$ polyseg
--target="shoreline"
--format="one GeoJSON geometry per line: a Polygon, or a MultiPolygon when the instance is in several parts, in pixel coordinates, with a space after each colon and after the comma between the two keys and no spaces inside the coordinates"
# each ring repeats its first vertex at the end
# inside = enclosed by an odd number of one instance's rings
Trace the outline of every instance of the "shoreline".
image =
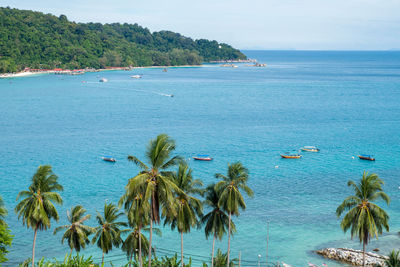
{"type": "Polygon", "coordinates": [[[9,78],[28,77],[37,75],[48,74],[70,74],[76,72],[84,72],[80,74],[83,74],[87,72],[92,72],[115,71],[131,71],[137,69],[153,69],[158,68],[162,69],[171,68],[187,68],[202,67],[205,65],[178,65],[176,66],[153,66],[131,67],[133,68],[125,67],[118,67],[102,69],[89,69],[85,71],[86,70],[52,70],[34,71],[36,72],[29,71],[25,71],[14,73],[1,73],[0,75],[0,79],[5,78],[9,78]]]}

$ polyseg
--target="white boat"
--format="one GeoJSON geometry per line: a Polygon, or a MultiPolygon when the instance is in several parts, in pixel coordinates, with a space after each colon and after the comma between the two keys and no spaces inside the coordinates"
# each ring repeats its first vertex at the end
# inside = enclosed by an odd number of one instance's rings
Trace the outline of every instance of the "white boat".
{"type": "Polygon", "coordinates": [[[134,78],[138,79],[143,77],[140,75],[133,75],[129,77],[134,78]]]}
{"type": "Polygon", "coordinates": [[[321,150],[314,146],[305,146],[301,148],[302,151],[313,152],[318,152],[321,150]]]}
{"type": "Polygon", "coordinates": [[[99,82],[108,82],[108,80],[107,79],[103,77],[103,78],[100,79],[99,82]]]}

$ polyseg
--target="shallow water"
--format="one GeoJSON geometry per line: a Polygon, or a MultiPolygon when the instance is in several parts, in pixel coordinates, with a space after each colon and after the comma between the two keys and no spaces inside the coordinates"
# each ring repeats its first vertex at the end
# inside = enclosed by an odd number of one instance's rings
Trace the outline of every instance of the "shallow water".
{"type": "MultiPolygon", "coordinates": [[[[51,164],[63,187],[64,205],[59,208],[61,222],[52,224],[52,229],[38,234],[36,257],[63,257],[69,250],[66,244],[60,245],[61,234],[52,236],[54,226],[66,223],[66,209],[81,203],[92,215],[91,224],[95,224],[95,211],[101,211],[105,200],[116,202],[122,194],[128,178],[133,177],[139,170],[125,159],[129,153],[143,158],[146,144],[159,133],[167,133],[177,141],[177,152],[188,159],[197,154],[209,154],[215,158],[212,162],[189,162],[196,176],[206,183],[215,182],[214,173],[225,173],[228,162],[241,161],[251,172],[250,185],[255,191],[254,199],[247,199],[247,209],[235,221],[238,230],[232,241],[232,255],[236,258],[241,251],[242,266],[257,266],[259,254],[265,265],[266,247],[266,224],[270,222],[268,261],[282,261],[297,266],[306,266],[308,262],[320,264],[327,261],[314,254],[313,250],[329,246],[359,248],[357,240],[351,241],[349,234],[342,233],[334,211],[350,191],[345,184],[349,179],[358,180],[364,170],[378,173],[386,181],[385,190],[393,200],[387,209],[390,216],[390,232],[372,243],[368,248],[380,247],[383,253],[400,246],[400,239],[395,235],[400,227],[399,175],[400,131],[400,52],[388,52],[244,51],[248,56],[268,64],[266,68],[247,67],[243,63],[237,68],[222,68],[216,65],[193,68],[171,68],[165,73],[160,69],[139,69],[131,71],[113,71],[71,76],[46,75],[0,80],[1,112],[0,131],[0,169],[1,193],[9,210],[8,222],[15,236],[13,246],[9,255],[11,266],[31,256],[33,231],[24,228],[13,212],[17,193],[27,188],[32,175],[39,164],[51,164]],[[281,160],[279,154],[305,145],[315,145],[321,149],[321,153],[306,153],[301,160],[281,160]],[[359,153],[374,154],[377,162],[362,161],[355,158],[359,153]],[[118,159],[114,165],[100,160],[101,155],[112,155],[118,159]],[[142,73],[143,79],[133,79],[128,76],[142,73]],[[109,83],[98,83],[99,77],[107,77],[109,83]]],[[[211,240],[206,241],[202,230],[194,230],[184,237],[185,252],[192,257],[195,266],[208,259],[211,251],[211,240]]],[[[163,229],[163,238],[155,237],[157,256],[181,251],[179,233],[163,229]]],[[[105,258],[117,265],[126,261],[121,250],[116,249],[105,258]]],[[[92,245],[84,252],[101,261],[101,251],[92,245]]],[[[216,245],[226,251],[226,240],[216,245]]],[[[336,262],[328,262],[328,266],[337,266],[336,262]]]]}

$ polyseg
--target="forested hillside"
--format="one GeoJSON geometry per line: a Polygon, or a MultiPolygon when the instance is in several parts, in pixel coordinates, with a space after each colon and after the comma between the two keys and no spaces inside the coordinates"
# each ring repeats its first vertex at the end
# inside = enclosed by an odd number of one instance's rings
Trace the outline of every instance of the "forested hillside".
{"type": "Polygon", "coordinates": [[[237,59],[246,59],[245,55],[228,45],[203,39],[195,40],[170,31],[151,32],[147,29],[135,24],[123,24],[77,23],[69,21],[66,16],[62,15],[58,17],[50,14],[45,14],[38,12],[0,7],[0,72],[13,72],[21,70],[26,67],[47,69],[52,68],[100,68],[116,66],[144,66],[195,65],[214,60],[237,59]]]}

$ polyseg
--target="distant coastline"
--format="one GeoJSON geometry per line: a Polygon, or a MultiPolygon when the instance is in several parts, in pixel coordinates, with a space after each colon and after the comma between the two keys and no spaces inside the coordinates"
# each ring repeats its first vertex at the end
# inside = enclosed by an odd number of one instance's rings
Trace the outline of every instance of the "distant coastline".
{"type": "Polygon", "coordinates": [[[39,69],[32,70],[28,69],[20,72],[12,73],[4,73],[0,74],[0,78],[12,78],[25,77],[41,75],[46,74],[51,74],[74,75],[78,75],[90,72],[118,71],[131,71],[135,69],[143,69],[158,68],[162,69],[171,68],[186,68],[201,67],[204,65],[181,65],[177,66],[154,66],[132,67],[113,67],[102,69],[77,69],[71,70],[65,69],[54,69],[50,70],[46,69],[41,70],[39,69]]]}

